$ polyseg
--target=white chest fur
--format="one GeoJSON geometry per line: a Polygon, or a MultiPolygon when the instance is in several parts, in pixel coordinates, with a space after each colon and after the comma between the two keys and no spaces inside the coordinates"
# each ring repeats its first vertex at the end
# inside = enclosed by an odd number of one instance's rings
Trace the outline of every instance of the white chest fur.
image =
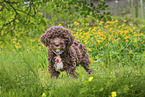
{"type": "Polygon", "coordinates": [[[59,70],[63,69],[63,63],[61,59],[60,55],[56,55],[58,56],[55,56],[55,62],[54,66],[56,70],[57,71],[61,71],[59,70]]]}

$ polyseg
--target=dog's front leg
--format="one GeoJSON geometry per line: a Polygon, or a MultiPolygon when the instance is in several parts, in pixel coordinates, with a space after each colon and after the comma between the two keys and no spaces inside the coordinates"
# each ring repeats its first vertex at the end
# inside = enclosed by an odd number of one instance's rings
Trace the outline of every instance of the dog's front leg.
{"type": "Polygon", "coordinates": [[[52,79],[54,77],[58,78],[60,73],[61,72],[56,71],[53,64],[49,63],[48,69],[52,79]]]}

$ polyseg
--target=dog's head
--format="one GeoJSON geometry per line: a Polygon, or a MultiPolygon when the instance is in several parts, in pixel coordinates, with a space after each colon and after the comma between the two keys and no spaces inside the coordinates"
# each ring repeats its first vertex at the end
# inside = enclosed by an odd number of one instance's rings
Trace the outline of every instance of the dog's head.
{"type": "Polygon", "coordinates": [[[48,28],[46,32],[41,36],[41,40],[43,44],[44,43],[45,46],[49,46],[52,50],[53,52],[57,54],[61,54],[64,50],[71,46],[74,40],[74,37],[69,30],[61,26],[54,26],[49,28],[48,28]]]}

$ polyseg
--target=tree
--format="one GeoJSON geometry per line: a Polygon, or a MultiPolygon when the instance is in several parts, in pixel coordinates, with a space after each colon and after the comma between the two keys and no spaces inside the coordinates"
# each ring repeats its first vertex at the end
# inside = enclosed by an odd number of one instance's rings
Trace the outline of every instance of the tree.
{"type": "Polygon", "coordinates": [[[34,34],[38,31],[45,29],[43,26],[46,26],[46,19],[45,21],[44,17],[39,10],[39,6],[45,6],[45,3],[41,2],[40,1],[40,0],[34,2],[33,0],[30,0],[29,3],[25,4],[23,0],[4,0],[0,2],[0,32],[1,40],[5,39],[6,38],[8,39],[14,36],[18,37],[22,37],[26,35],[30,35],[34,34]]]}
{"type": "MultiPolygon", "coordinates": [[[[60,20],[63,19],[67,22],[71,20],[74,16],[78,18],[86,17],[89,15],[99,20],[103,20],[104,22],[107,20],[111,20],[110,13],[111,12],[105,12],[105,10],[102,14],[101,11],[106,9],[109,6],[105,4],[105,2],[100,3],[97,7],[94,5],[92,1],[89,2],[86,0],[79,1],[79,0],[35,0],[30,0],[26,3],[25,4],[23,0],[4,0],[0,1],[0,40],[10,39],[10,38],[14,37],[18,37],[18,38],[26,36],[33,36],[33,37],[37,36],[40,32],[44,31],[46,26],[51,23],[52,21],[54,26],[56,24],[54,23],[60,19],[60,20]],[[53,18],[46,19],[43,13],[45,12],[50,14],[49,15],[53,18]]],[[[101,1],[103,0],[99,0],[101,1]]]]}

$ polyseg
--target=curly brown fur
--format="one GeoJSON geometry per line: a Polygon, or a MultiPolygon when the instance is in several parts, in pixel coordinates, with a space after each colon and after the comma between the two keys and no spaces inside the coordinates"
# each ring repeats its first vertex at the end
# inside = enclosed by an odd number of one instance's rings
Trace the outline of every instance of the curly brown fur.
{"type": "Polygon", "coordinates": [[[48,56],[49,66],[48,64],[49,71],[51,75],[51,77],[58,77],[60,73],[60,72],[65,70],[68,74],[73,76],[75,77],[77,76],[75,72],[76,66],[80,65],[79,64],[84,67],[86,71],[90,74],[90,73],[94,71],[91,69],[89,69],[89,64],[91,63],[89,59],[89,54],[87,52],[85,45],[75,40],[74,41],[74,36],[71,34],[69,30],[61,26],[55,26],[48,28],[46,32],[41,36],[41,40],[44,45],[47,46],[48,50],[48,56]],[[63,63],[63,67],[61,67],[62,65],[63,63]],[[56,60],[57,59],[59,60],[56,60]],[[62,62],[59,62],[60,61],[62,62]]]}

